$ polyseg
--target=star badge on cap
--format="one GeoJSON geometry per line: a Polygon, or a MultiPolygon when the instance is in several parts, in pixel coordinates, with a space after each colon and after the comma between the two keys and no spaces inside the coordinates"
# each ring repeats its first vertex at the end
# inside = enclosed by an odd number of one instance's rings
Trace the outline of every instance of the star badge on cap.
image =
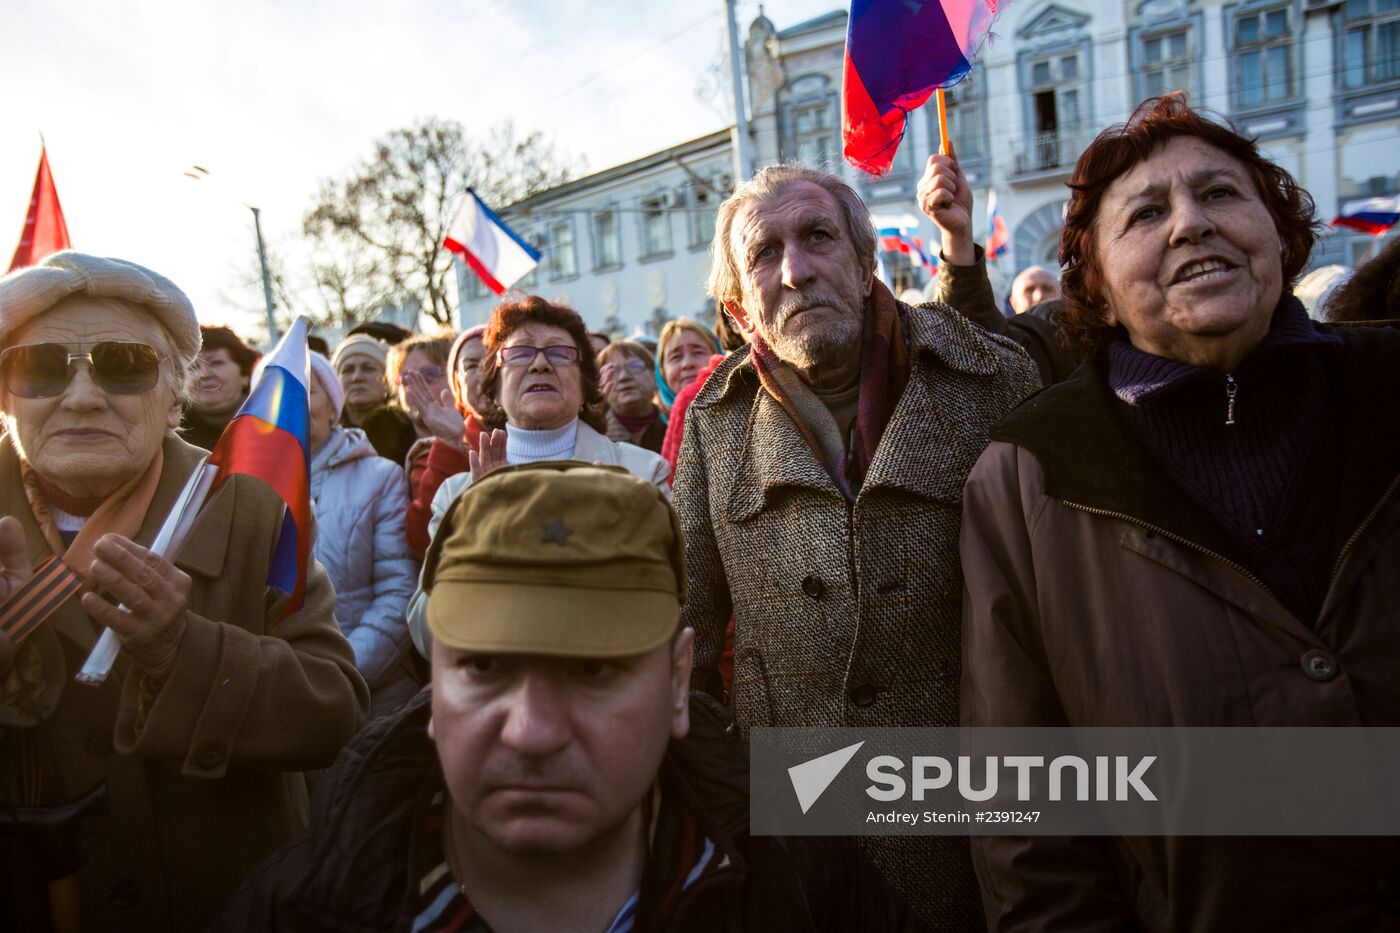
{"type": "Polygon", "coordinates": [[[567,539],[574,531],[563,522],[562,518],[556,518],[542,526],[544,535],[543,542],[552,543],[562,546],[566,544],[567,539]]]}

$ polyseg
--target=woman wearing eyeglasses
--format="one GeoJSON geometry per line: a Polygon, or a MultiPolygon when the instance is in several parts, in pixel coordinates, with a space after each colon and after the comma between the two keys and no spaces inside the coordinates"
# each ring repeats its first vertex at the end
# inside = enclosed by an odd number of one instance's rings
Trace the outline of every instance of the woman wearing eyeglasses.
{"type": "Polygon", "coordinates": [[[189,299],[170,281],[135,264],[66,251],[0,279],[0,407],[9,441],[0,452],[0,625],[19,648],[0,673],[0,812],[8,823],[21,821],[21,808],[50,816],[104,780],[110,792],[110,817],[86,821],[74,847],[57,860],[9,847],[20,840],[44,846],[41,837],[6,835],[0,863],[8,894],[0,898],[0,929],[48,929],[46,913],[76,911],[82,929],[202,929],[250,868],[302,827],[308,807],[303,771],[327,767],[362,719],[368,693],[332,614],[333,593],[320,564],[311,564],[303,609],[277,622],[286,598],[265,583],[284,514],[277,493],[256,480],[232,476],[209,500],[178,554],[166,560],[147,549],[203,452],[175,436],[201,334],[189,299]],[[79,686],[72,681],[103,626],[114,630],[122,643],[116,666],[102,686],[79,686]],[[69,596],[61,587],[66,579],[82,586],[69,596]]]}
{"type": "MultiPolygon", "coordinates": [[[[495,307],[482,340],[486,353],[481,363],[478,389],[479,413],[483,428],[476,449],[469,451],[470,470],[447,478],[434,496],[428,534],[431,538],[451,503],[475,481],[498,467],[542,461],[569,460],[620,466],[669,492],[669,464],[655,452],[608,439],[593,411],[601,400],[599,372],[585,324],[575,310],[533,295],[495,307]]],[[[426,601],[420,588],[410,611],[409,624],[416,646],[426,655],[429,642],[424,615],[426,601]]]]}
{"type": "Polygon", "coordinates": [[[602,392],[606,405],[605,413],[607,436],[612,440],[633,444],[660,454],[666,434],[666,424],[654,399],[656,388],[653,357],[643,344],[628,339],[611,343],[597,355],[601,366],[602,392]]]}

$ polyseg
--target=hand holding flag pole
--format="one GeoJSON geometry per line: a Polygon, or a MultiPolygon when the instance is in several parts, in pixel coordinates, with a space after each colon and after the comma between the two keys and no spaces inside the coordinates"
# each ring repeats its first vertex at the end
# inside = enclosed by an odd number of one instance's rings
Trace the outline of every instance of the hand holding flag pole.
{"type": "MultiPolygon", "coordinates": [[[[177,552],[192,527],[217,470],[206,463],[208,458],[201,458],[149,549],[155,554],[168,559],[177,552]]],[[[78,683],[93,686],[102,684],[110,672],[122,645],[113,629],[105,628],[75,679],[78,683]]],[[[124,604],[118,606],[118,612],[125,612],[129,609],[124,604]]]]}
{"type": "MultiPolygon", "coordinates": [[[[269,568],[267,586],[291,594],[276,622],[301,609],[310,550],[311,518],[309,490],[309,359],[307,346],[308,319],[300,317],[264,359],[246,402],[226,427],[212,453],[195,467],[150,549],[167,560],[177,553],[208,499],[232,475],[248,475],[263,481],[277,492],[285,507],[282,527],[269,568]]],[[[97,685],[105,681],[120,649],[119,638],[109,629],[105,630],[76,678],[82,684],[97,685]]]]}

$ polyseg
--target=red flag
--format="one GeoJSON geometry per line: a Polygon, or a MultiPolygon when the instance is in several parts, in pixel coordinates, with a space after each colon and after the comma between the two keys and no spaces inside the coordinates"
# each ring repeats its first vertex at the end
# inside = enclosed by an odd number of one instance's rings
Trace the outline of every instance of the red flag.
{"type": "Polygon", "coordinates": [[[46,149],[41,149],[41,155],[30,204],[21,237],[8,271],[30,266],[48,255],[71,247],[71,243],[47,159],[46,149]]]}

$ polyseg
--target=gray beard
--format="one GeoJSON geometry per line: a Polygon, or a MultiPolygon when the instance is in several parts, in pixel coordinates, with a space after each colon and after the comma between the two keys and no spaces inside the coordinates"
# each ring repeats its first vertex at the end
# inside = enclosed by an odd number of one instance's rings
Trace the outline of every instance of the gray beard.
{"type": "Polygon", "coordinates": [[[862,321],[858,318],[844,317],[812,332],[807,332],[797,336],[777,335],[769,343],[775,355],[785,363],[794,368],[806,372],[811,372],[842,363],[858,350],[861,333],[862,321]]]}

